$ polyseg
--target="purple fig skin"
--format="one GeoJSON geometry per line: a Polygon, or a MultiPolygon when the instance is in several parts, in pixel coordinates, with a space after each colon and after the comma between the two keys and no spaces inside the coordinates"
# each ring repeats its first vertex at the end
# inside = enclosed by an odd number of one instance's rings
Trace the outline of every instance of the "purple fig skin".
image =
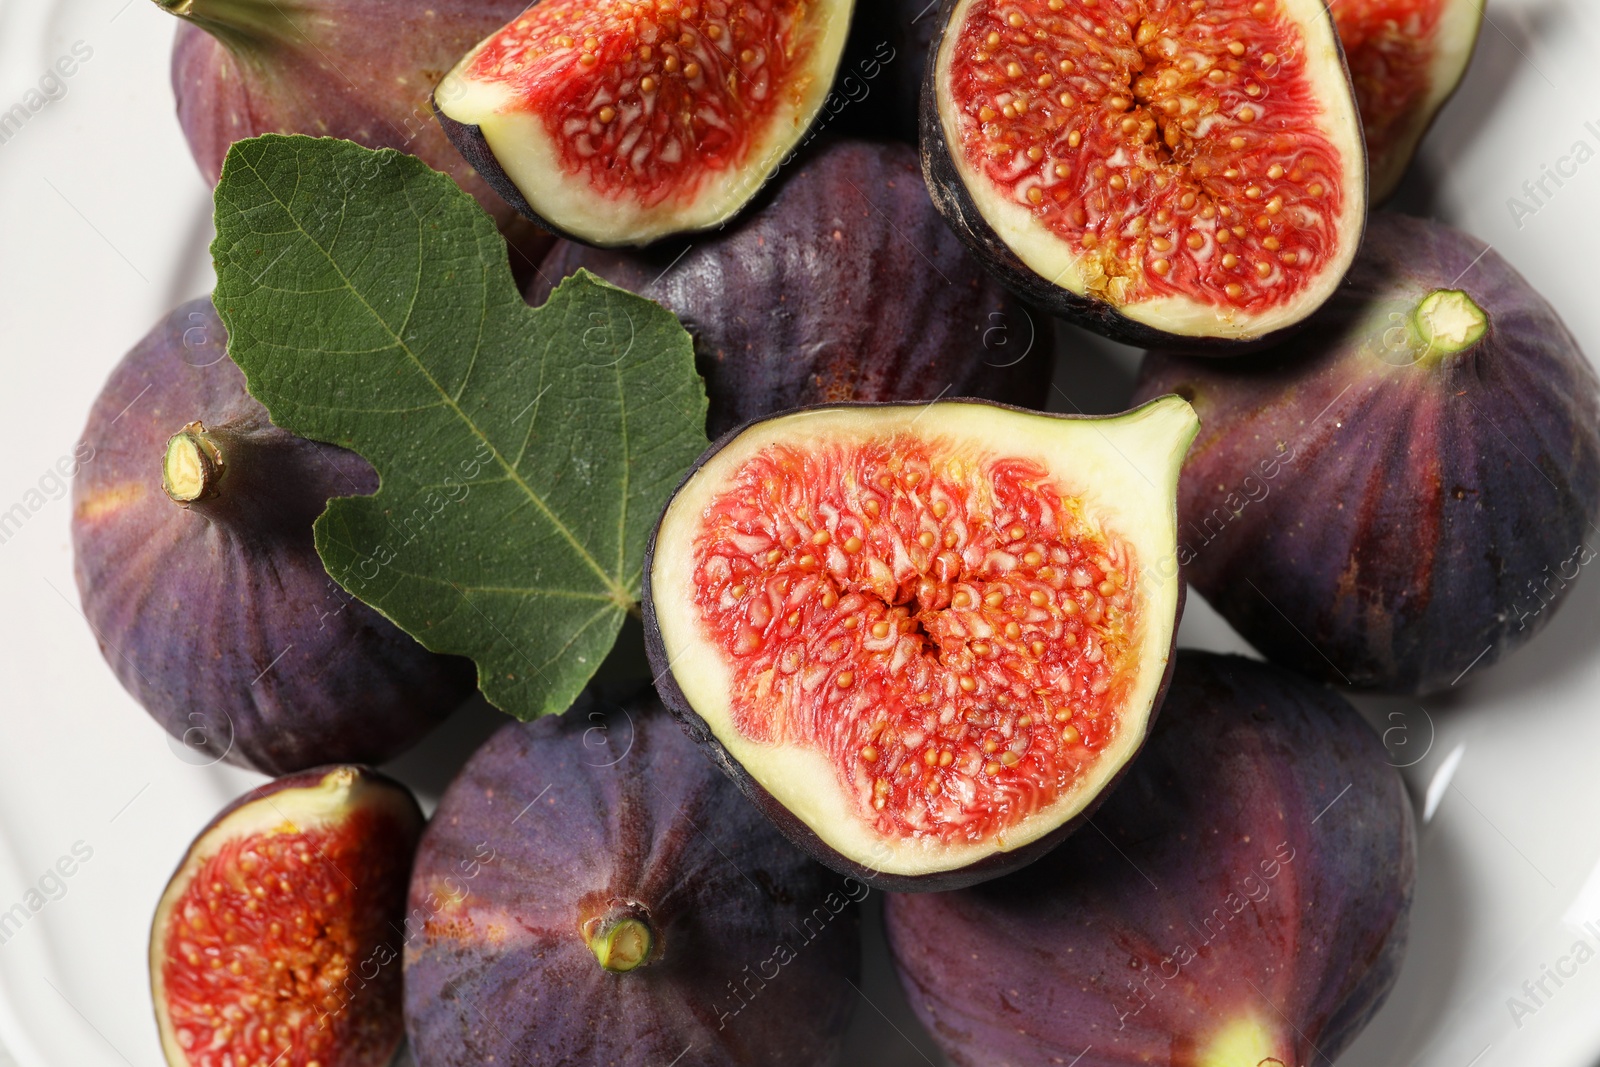
{"type": "Polygon", "coordinates": [[[960,893],[887,897],[884,920],[899,973],[913,1009],[953,1060],[964,1067],[1001,1067],[1074,1062],[1080,1067],[1190,1067],[1199,1062],[1332,1063],[1387,998],[1403,955],[1415,869],[1414,821],[1404,787],[1375,734],[1344,700],[1283,670],[1241,658],[1183,651],[1161,722],[1127,778],[1096,816],[1096,833],[1080,835],[1022,873],[960,893]],[[1204,1055],[1231,1025],[1262,1040],[1229,1060],[1204,1055]]]}
{"type": "Polygon", "coordinates": [[[498,160],[478,125],[459,122],[446,114],[439,108],[436,96],[430,96],[429,107],[439,128],[465,165],[482,179],[499,199],[511,207],[519,217],[536,225],[552,236],[551,245],[567,236],[561,229],[539,215],[498,160]]]}
{"type": "Polygon", "coordinates": [[[88,453],[73,487],[75,572],[85,615],[118,679],[175,739],[175,750],[189,761],[224,759],[274,776],[329,762],[381,763],[417,741],[473,692],[475,677],[470,661],[434,654],[332,582],[314,549],[312,525],[330,497],[369,494],[379,487],[376,472],[356,453],[296,437],[271,425],[266,410],[247,393],[243,375],[225,353],[226,332],[207,298],[179,306],[118,364],[92,409],[80,451],[88,453]],[[162,459],[167,439],[196,420],[235,439],[217,495],[183,507],[164,492],[162,459]]]}
{"type": "Polygon", "coordinates": [[[514,247],[535,264],[554,239],[519,216],[455,150],[433,119],[430,100],[434,86],[469,49],[524,11],[526,0],[447,0],[424,7],[405,0],[156,0],[158,5],[183,19],[174,43],[172,78],[179,120],[202,174],[215,185],[232,142],[270,132],[339,137],[373,148],[392,148],[418,156],[427,164],[450,175],[491,214],[514,247]]]}
{"type": "Polygon", "coordinates": [[[695,1065],[805,1067],[833,1062],[853,1003],[859,967],[859,903],[868,888],[815,865],[787,844],[706,760],[653,698],[625,707],[568,714],[504,727],[472,758],[444,796],[421,845],[413,872],[404,974],[407,1029],[418,1067],[475,1065],[670,1064],[691,1048],[695,1065]],[[622,974],[602,968],[584,927],[614,910],[643,919],[652,932],[643,964],[622,974]]]}
{"type": "Polygon", "coordinates": [[[695,339],[697,364],[708,385],[710,437],[764,415],[818,403],[904,401],[970,396],[1035,408],[1044,407],[1053,370],[1051,320],[1026,308],[987,276],[943,223],[927,196],[914,151],[905,145],[841,140],[812,155],[757,212],[716,237],[642,252],[593,249],[563,241],[554,248],[524,296],[538,307],[560,280],[583,267],[613,283],[656,300],[679,317],[695,339]]]}
{"type": "MultiPolygon", "coordinates": [[[[661,633],[652,590],[653,560],[661,547],[659,521],[646,548],[641,599],[646,651],[659,697],[688,733],[756,808],[763,812],[788,840],[825,866],[876,889],[896,893],[937,893],[965,888],[1018,871],[1039,860],[1085,824],[1138,760],[1130,760],[1081,813],[1027,846],[997,853],[964,867],[934,874],[912,876],[887,873],[846,858],[773,796],[730,754],[695,710],[675,678],[661,633]]],[[[1171,650],[1146,725],[1147,736],[1160,714],[1177,659],[1177,634],[1187,597],[1187,587],[1180,578],[1171,650]]],[[[756,419],[723,433],[696,461],[674,490],[674,497],[709,460],[750,427],[767,419],[756,419]]],[[[766,418],[785,417],[793,412],[782,412],[766,418]]],[[[865,404],[860,406],[894,406],[886,404],[865,404]]]]}
{"type": "Polygon", "coordinates": [[[1433,222],[1380,213],[1345,285],[1315,318],[1302,343],[1222,364],[1152,352],[1142,366],[1137,397],[1179,392],[1191,400],[1203,423],[1179,483],[1180,557],[1187,578],[1241,634],[1268,657],[1319,679],[1385,692],[1419,694],[1441,690],[1517,649],[1546,624],[1593,553],[1588,540],[1600,511],[1600,381],[1557,314],[1502,258],[1478,240],[1433,222]],[[1413,363],[1403,325],[1424,295],[1438,289],[1464,291],[1488,317],[1487,333],[1460,352],[1413,363]]]}

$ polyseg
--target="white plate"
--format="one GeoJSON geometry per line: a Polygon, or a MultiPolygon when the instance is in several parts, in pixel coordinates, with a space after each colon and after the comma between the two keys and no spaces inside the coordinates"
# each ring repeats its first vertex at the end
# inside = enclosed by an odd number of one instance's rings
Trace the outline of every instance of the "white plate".
{"type": "MultiPolygon", "coordinates": [[[[1366,1067],[1594,1067],[1600,1050],[1600,908],[1600,730],[1599,583],[1589,577],[1539,640],[1504,666],[1472,674],[1442,700],[1364,702],[1430,817],[1423,826],[1411,950],[1392,1001],[1341,1063],[1366,1067]],[[1572,951],[1581,939],[1585,961],[1558,986],[1543,968],[1574,970],[1572,951]],[[1543,979],[1546,993],[1535,1003],[1521,986],[1543,979]],[[1513,995],[1534,1010],[1513,1017],[1513,995]]],[[[148,916],[180,851],[219,805],[259,780],[246,772],[186,764],[113,679],[77,609],[68,541],[68,504],[47,496],[0,549],[0,662],[5,666],[0,737],[0,913],[12,907],[73,846],[93,851],[54,898],[0,947],[0,1043],[22,1067],[157,1067],[162,1062],[148,1005],[144,957],[148,916]]],[[[208,289],[209,197],[174,123],[166,63],[174,22],[146,0],[0,0],[0,111],[10,107],[78,40],[94,51],[65,87],[0,147],[0,344],[0,513],[22,501],[75,442],[90,403],[114,362],[169,308],[208,289]]],[[[1600,353],[1600,302],[1592,295],[1600,250],[1600,161],[1589,160],[1519,227],[1506,203],[1581,140],[1600,147],[1600,13],[1590,0],[1497,2],[1465,86],[1428,140],[1422,166],[1404,194],[1409,209],[1434,213],[1490,241],[1554,302],[1591,353],[1600,353]]],[[[847,1063],[936,1064],[934,1046],[909,1018],[875,934],[847,1063]]],[[[1073,334],[1059,382],[1078,407],[1114,411],[1125,397],[1134,361],[1127,351],[1073,334]]],[[[481,707],[449,723],[428,757],[401,761],[399,772],[432,796],[495,718],[481,707]]],[[[1195,597],[1182,632],[1187,645],[1243,647],[1195,597]]]]}

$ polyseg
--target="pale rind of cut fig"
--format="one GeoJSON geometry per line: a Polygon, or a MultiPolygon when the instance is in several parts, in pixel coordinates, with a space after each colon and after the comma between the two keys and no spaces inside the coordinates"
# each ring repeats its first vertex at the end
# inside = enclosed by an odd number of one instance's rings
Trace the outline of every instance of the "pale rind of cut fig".
{"type": "Polygon", "coordinates": [[[563,167],[560,148],[550,132],[547,115],[528,109],[516,91],[506,85],[472,78],[468,71],[480,52],[500,35],[495,33],[468,53],[442,80],[434,93],[434,107],[452,140],[501,195],[530,218],[567,237],[599,247],[642,246],[665,237],[714,229],[737,215],[777,171],[813,125],[832,88],[850,28],[854,0],[818,0],[806,16],[814,24],[809,49],[811,68],[800,85],[782,89],[782,98],[748,149],[746,162],[725,172],[687,203],[647,205],[632,197],[606,195],[563,167]]]}
{"type": "MultiPolygon", "coordinates": [[[[1431,68],[1430,91],[1419,113],[1404,159],[1408,163],[1417,146],[1437,115],[1459,86],[1475,49],[1484,18],[1484,5],[1476,0],[1447,0],[1435,33],[1435,51],[1431,68]]],[[[1374,200],[1390,191],[1404,173],[1402,169],[1392,177],[1373,174],[1374,200]]]]}
{"type": "Polygon", "coordinates": [[[753,423],[715,445],[669,503],[654,540],[647,571],[646,620],[656,644],[658,682],[670,706],[679,695],[710,733],[716,759],[790,836],[824,862],[881,886],[930,889],[969,884],[1014,868],[1086,813],[1143,744],[1167,676],[1183,592],[1176,564],[1175,498],[1178,470],[1199,424],[1186,401],[1166,396],[1120,416],[1091,418],[1042,414],[971,401],[908,405],[845,405],[814,408],[753,423]],[[995,839],[958,843],[893,839],[877,834],[850,803],[832,761],[806,745],[758,743],[744,736],[732,721],[732,673],[727,658],[706,632],[694,602],[694,545],[703,515],[747,460],[774,444],[831,446],[879,441],[899,433],[920,434],[1005,458],[1035,461],[1053,475],[1063,492],[1081,502],[1081,517],[1092,528],[1113,527],[1141,561],[1136,683],[1117,712],[1119,731],[1082,776],[1052,804],[1011,825],[995,839]]]}
{"type": "MultiPolygon", "coordinates": [[[[1402,115],[1381,114],[1381,101],[1367,99],[1363,93],[1380,91],[1395,74],[1382,54],[1371,58],[1347,41],[1346,48],[1358,98],[1364,112],[1371,108],[1380,110],[1370,118],[1379,122],[1390,121],[1386,128],[1375,130],[1369,125],[1370,199],[1375,206],[1390,198],[1403,179],[1418,146],[1437,115],[1459,86],[1474,50],[1483,20],[1483,6],[1480,0],[1435,0],[1438,8],[1437,20],[1422,40],[1410,39],[1415,47],[1432,46],[1424,81],[1426,90],[1402,115]],[[1375,79],[1370,86],[1362,83],[1365,76],[1375,79]]],[[[1374,28],[1363,24],[1365,12],[1359,7],[1333,6],[1334,16],[1342,30],[1349,23],[1352,33],[1374,28]]],[[[1389,23],[1395,36],[1409,38],[1415,26],[1389,23]]]]}
{"type": "Polygon", "coordinates": [[[976,169],[963,151],[951,82],[958,32],[977,0],[945,0],[943,34],[936,43],[924,99],[923,147],[930,188],[949,221],[1015,292],[1051,312],[1124,342],[1141,346],[1206,349],[1252,343],[1300,324],[1335,291],[1357,252],[1365,222],[1367,178],[1363,134],[1337,33],[1322,0],[1274,0],[1302,32],[1312,93],[1323,109],[1319,128],[1340,151],[1345,202],[1337,224],[1337,251],[1303,290],[1284,301],[1256,312],[1174,293],[1119,303],[1103,286],[1093,285],[1084,256],[1020,202],[995,192],[987,177],[976,169]]]}

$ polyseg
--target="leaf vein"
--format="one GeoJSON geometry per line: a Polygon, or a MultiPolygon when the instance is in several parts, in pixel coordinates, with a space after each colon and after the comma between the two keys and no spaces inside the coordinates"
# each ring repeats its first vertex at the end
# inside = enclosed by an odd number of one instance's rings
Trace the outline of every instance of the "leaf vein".
{"type": "Polygon", "coordinates": [[[392,336],[397,346],[473,435],[490,449],[497,463],[510,473],[511,478],[568,543],[581,560],[590,567],[619,600],[632,600],[631,592],[606,571],[533,487],[507,462],[506,458],[461,406],[450,397],[417,354],[393,329],[361,291],[355,285],[328,249],[324,248],[303,226],[290,204],[284,203],[253,163],[246,160],[247,165],[260,177],[264,186],[308,242],[321,253],[346,288],[363,306],[377,323],[392,336]]]}

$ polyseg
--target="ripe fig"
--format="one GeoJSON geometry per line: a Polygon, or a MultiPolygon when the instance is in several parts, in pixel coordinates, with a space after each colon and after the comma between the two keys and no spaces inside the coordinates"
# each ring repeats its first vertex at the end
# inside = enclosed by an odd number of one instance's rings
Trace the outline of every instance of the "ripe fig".
{"type": "Polygon", "coordinates": [[[833,868],[880,888],[931,890],[970,884],[1031,862],[1074,828],[1142,745],[1164,686],[1182,596],[1175,553],[1174,499],[1178,468],[1197,427],[1189,405],[1174,396],[1113,418],[1050,416],[975,402],[822,407],[763,420],[723,438],[704,455],[670,501],[649,548],[644,599],[647,649],[662,697],[748,795],[797,843],[833,868]]]}
{"type": "Polygon", "coordinates": [[[1229,349],[1297,326],[1334,291],[1357,251],[1367,204],[1362,134],[1334,27],[1322,0],[1213,0],[1205,4],[1157,4],[1134,0],[1064,5],[1058,0],[946,0],[922,105],[922,152],[934,200],[952,226],[1004,283],[1030,302],[1116,340],[1145,347],[1229,349]]]}
{"type": "Polygon", "coordinates": [[[201,171],[212,184],[218,180],[227,150],[234,141],[271,132],[342,137],[373,148],[392,148],[416,155],[432,167],[449,174],[491,214],[511,242],[536,263],[551,238],[519,216],[453,148],[432,118],[428,96],[439,79],[473,43],[524,9],[527,0],[437,0],[424,8],[405,0],[156,0],[158,6],[182,18],[174,45],[172,79],[180,122],[201,171]]]}
{"type": "Polygon", "coordinates": [[[559,234],[599,246],[643,245],[664,237],[716,228],[735,216],[774,174],[814,122],[832,86],[849,30],[854,0],[705,0],[680,6],[634,3],[630,0],[543,0],[479,43],[454,66],[435,91],[434,106],[447,136],[505,199],[530,219],[559,234]]]}
{"type": "Polygon", "coordinates": [[[275,775],[295,771],[329,760],[375,762],[397,755],[444,718],[474,690],[471,661],[435,655],[331,581],[314,549],[312,524],[330,497],[375,493],[378,475],[359,455],[334,446],[303,440],[271,425],[266,410],[246,392],[244,376],[226,354],[226,332],[207,298],[179,306],[120,362],[96,401],[83,438],[95,456],[74,482],[72,527],[76,577],[86,617],[118,679],[177,741],[184,759],[225,760],[275,775]]]}
{"type": "Polygon", "coordinates": [[[395,933],[404,917],[408,874],[424,819],[406,787],[360,766],[333,766],[308,771],[261,786],[224,809],[194,841],[159,901],[151,931],[150,962],[154,1006],[166,1062],[173,1067],[231,1067],[276,1062],[291,1067],[383,1067],[391,1061],[403,1035],[400,952],[395,933]]]}
{"type": "Polygon", "coordinates": [[[1079,1067],[1276,1067],[1333,1062],[1366,1024],[1392,989],[1403,953],[1415,870],[1414,828],[1407,795],[1378,738],[1347,702],[1284,671],[1251,660],[1181,651],[1164,715],[1128,777],[1095,816],[1096,833],[1080,834],[1024,872],[958,893],[887,897],[884,923],[911,1007],[960,1067],[1075,1063],[1079,1067]]]}
{"type": "Polygon", "coordinates": [[[1470,59],[1482,21],[1482,5],[1476,0],[1342,0],[1330,6],[1345,52],[1365,135],[1369,161],[1370,200],[1377,204],[1388,198],[1402,179],[1417,146],[1436,115],[1458,86],[1470,59]]]}
{"type": "Polygon", "coordinates": [[[858,903],[869,891],[861,883],[832,875],[789,846],[706,760],[653,698],[624,708],[584,711],[501,728],[469,762],[444,796],[419,850],[411,887],[404,974],[407,1032],[418,1067],[466,1067],[489,1063],[544,1067],[574,1064],[811,1067],[833,1061],[853,1002],[859,965],[858,903]]]}
{"type": "Polygon", "coordinates": [[[598,250],[563,241],[550,253],[526,296],[539,307],[559,281],[582,267],[624,288],[655,298],[680,318],[695,339],[697,361],[710,397],[709,432],[713,438],[754,418],[825,402],[932,400],[942,396],[972,396],[1043,408],[1053,368],[1051,319],[1032,314],[979,267],[931,206],[914,151],[907,146],[846,141],[829,145],[787,178],[769,203],[720,234],[682,246],[671,244],[645,251],[598,250]]]}
{"type": "Polygon", "coordinates": [[[1424,693],[1449,687],[1471,667],[1485,667],[1525,643],[1544,625],[1594,552],[1587,543],[1600,512],[1600,382],[1558,315],[1509,264],[1480,241],[1438,223],[1379,213],[1349,279],[1300,341],[1259,355],[1221,362],[1151,353],[1141,369],[1138,396],[1178,393],[1192,399],[1204,426],[1180,482],[1181,559],[1186,577],[1242,635],[1270,658],[1324,680],[1396,693],[1424,693]]]}

